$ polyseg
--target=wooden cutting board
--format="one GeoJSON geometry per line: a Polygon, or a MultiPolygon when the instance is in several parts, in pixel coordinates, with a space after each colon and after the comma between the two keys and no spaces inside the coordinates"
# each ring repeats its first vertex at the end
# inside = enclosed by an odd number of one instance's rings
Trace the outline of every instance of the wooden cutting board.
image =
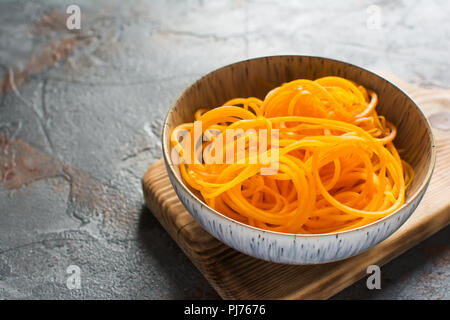
{"type": "Polygon", "coordinates": [[[434,90],[419,88],[389,75],[384,75],[410,95],[422,109],[432,124],[437,144],[437,157],[435,170],[428,189],[420,205],[407,222],[394,234],[373,248],[358,255],[341,261],[326,264],[301,266],[277,264],[256,259],[241,253],[227,246],[206,232],[185,209],[177,197],[170,183],[163,161],[159,160],[149,167],[142,180],[144,194],[147,206],[161,224],[220,295],[223,299],[327,299],[368,274],[366,270],[369,265],[383,265],[449,224],[450,220],[450,90],[434,90]]]}

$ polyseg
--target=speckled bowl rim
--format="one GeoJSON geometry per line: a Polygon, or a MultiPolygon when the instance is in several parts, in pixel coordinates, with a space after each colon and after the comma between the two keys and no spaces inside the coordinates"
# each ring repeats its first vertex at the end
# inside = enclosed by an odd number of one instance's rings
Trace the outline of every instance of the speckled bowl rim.
{"type": "Polygon", "coordinates": [[[395,84],[378,74],[361,67],[345,61],[320,56],[298,55],[276,55],[274,56],[262,56],[243,60],[229,64],[209,72],[199,78],[183,91],[169,109],[164,120],[162,130],[162,147],[164,160],[168,169],[171,170],[173,176],[190,196],[213,213],[245,228],[251,229],[268,234],[272,234],[284,237],[292,237],[299,238],[303,237],[312,238],[319,238],[328,237],[351,233],[355,233],[375,225],[380,224],[396,215],[404,209],[425,191],[432,176],[435,167],[436,157],[436,147],[435,138],[429,122],[422,110],[409,95],[395,84]],[[302,234],[286,233],[258,228],[235,220],[217,211],[209,206],[192,192],[174,170],[174,165],[170,158],[170,145],[166,146],[166,127],[168,127],[168,121],[175,107],[186,93],[205,78],[218,71],[251,61],[269,59],[273,58],[300,58],[326,60],[343,64],[355,68],[373,75],[386,82],[405,95],[413,104],[419,112],[426,125],[428,133],[431,138],[431,153],[430,162],[425,177],[416,192],[399,208],[392,213],[372,223],[349,230],[325,233],[317,234],[302,234]]]}

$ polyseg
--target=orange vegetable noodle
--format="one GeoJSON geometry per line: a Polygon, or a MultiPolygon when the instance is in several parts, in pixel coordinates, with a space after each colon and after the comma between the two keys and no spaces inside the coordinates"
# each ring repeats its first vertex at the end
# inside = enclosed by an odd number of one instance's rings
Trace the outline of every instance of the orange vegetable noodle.
{"type": "Polygon", "coordinates": [[[230,218],[253,227],[285,233],[308,234],[332,233],[357,228],[371,223],[392,213],[404,204],[406,191],[414,177],[414,172],[410,165],[402,160],[393,142],[397,133],[395,126],[376,112],[378,98],[375,92],[344,78],[330,76],[314,80],[300,79],[285,83],[269,92],[263,100],[253,97],[233,99],[211,109],[198,109],[195,115],[196,122],[180,124],[171,132],[171,143],[180,156],[179,166],[182,177],[191,188],[198,191],[208,206],[230,218]],[[266,173],[262,169],[277,168],[266,173]]]}

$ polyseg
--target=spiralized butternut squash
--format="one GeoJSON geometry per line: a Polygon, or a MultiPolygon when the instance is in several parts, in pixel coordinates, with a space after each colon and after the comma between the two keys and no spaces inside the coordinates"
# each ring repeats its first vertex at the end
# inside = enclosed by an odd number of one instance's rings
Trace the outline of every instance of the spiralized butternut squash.
{"type": "Polygon", "coordinates": [[[344,78],[329,76],[314,81],[301,79],[286,83],[270,91],[263,101],[254,97],[233,99],[214,109],[200,109],[194,114],[197,122],[182,124],[174,129],[171,135],[171,143],[181,157],[179,166],[182,177],[189,186],[198,191],[210,207],[231,218],[254,227],[286,233],[315,234],[343,231],[363,226],[392,213],[404,203],[406,190],[414,177],[413,169],[401,159],[393,141],[396,135],[396,127],[375,111],[378,99],[376,93],[344,78]],[[240,133],[230,139],[225,136],[232,129],[240,133]],[[196,136],[195,129],[201,123],[201,134],[196,136]],[[273,172],[264,174],[262,170],[276,168],[273,172]]]}

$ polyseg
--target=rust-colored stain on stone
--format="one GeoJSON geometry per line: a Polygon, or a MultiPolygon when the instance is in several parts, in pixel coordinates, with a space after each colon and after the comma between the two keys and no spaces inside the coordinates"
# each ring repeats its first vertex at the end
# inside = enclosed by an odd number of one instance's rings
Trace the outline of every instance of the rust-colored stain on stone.
{"type": "Polygon", "coordinates": [[[26,66],[22,69],[10,69],[7,75],[2,79],[0,79],[0,94],[9,92],[19,86],[27,80],[34,74],[36,74],[54,65],[59,61],[65,60],[76,48],[90,44],[91,37],[86,35],[79,30],[69,31],[66,26],[66,22],[67,14],[53,10],[45,14],[39,19],[35,23],[29,30],[32,34],[42,37],[48,38],[47,42],[42,46],[32,52],[29,57],[26,66]],[[59,37],[54,37],[57,33],[59,37]]]}
{"type": "Polygon", "coordinates": [[[101,220],[104,226],[118,225],[121,229],[128,228],[130,221],[131,213],[136,211],[136,204],[132,203],[119,191],[98,181],[79,169],[72,166],[66,165],[61,162],[54,159],[24,142],[19,140],[10,140],[6,135],[0,135],[0,172],[1,180],[5,188],[10,190],[18,189],[33,183],[35,181],[56,177],[60,177],[69,183],[70,191],[68,205],[71,215],[85,223],[93,219],[97,219],[101,220]]]}
{"type": "Polygon", "coordinates": [[[12,141],[6,136],[0,134],[0,167],[1,179],[5,188],[10,189],[18,189],[36,180],[61,175],[62,171],[61,172],[62,167],[56,163],[50,157],[35,149],[23,142],[18,140],[12,141]]]}
{"type": "Polygon", "coordinates": [[[31,75],[38,73],[54,65],[61,60],[65,60],[73,50],[74,51],[77,47],[87,45],[91,39],[80,34],[76,34],[61,39],[57,41],[51,41],[30,55],[27,65],[24,69],[19,69],[9,70],[8,74],[0,81],[0,93],[6,93],[14,89],[19,86],[31,77],[31,75]]]}
{"type": "Polygon", "coordinates": [[[41,18],[36,21],[30,30],[31,33],[42,35],[47,35],[52,32],[62,31],[66,31],[67,29],[66,25],[66,21],[69,16],[68,14],[55,10],[51,10],[50,12],[44,14],[41,18]]]}

